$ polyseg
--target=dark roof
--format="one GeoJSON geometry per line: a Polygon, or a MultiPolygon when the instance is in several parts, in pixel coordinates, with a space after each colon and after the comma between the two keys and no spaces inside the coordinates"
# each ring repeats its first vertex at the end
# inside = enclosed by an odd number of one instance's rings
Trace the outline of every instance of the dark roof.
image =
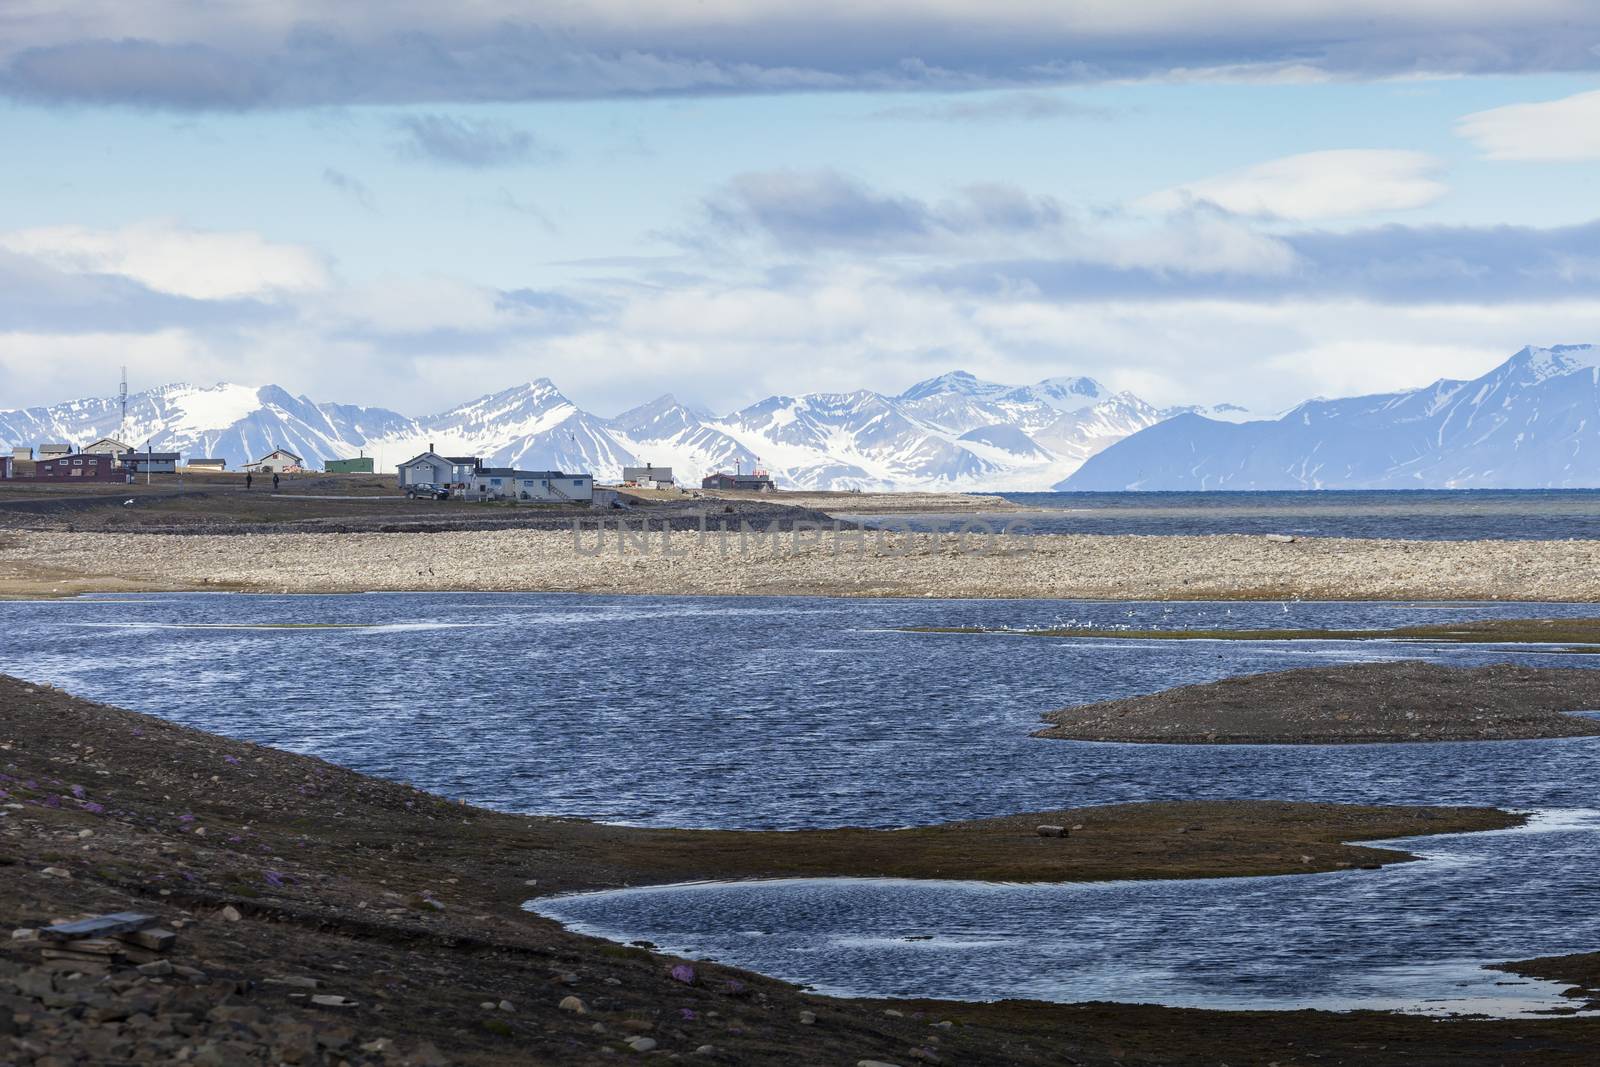
{"type": "Polygon", "coordinates": [[[440,458],[442,458],[453,464],[470,464],[476,466],[480,466],[482,461],[480,457],[455,457],[445,456],[440,458]]]}
{"type": "Polygon", "coordinates": [[[587,474],[571,474],[556,470],[533,471],[508,468],[482,468],[478,471],[479,475],[497,477],[558,479],[584,479],[592,477],[587,474]]]}

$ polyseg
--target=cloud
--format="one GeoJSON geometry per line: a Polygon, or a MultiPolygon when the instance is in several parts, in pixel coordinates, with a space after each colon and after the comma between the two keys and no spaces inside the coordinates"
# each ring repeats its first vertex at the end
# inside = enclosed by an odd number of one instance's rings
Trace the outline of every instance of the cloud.
{"type": "Polygon", "coordinates": [[[329,167],[322,172],[322,179],[325,184],[351,197],[368,210],[376,211],[375,199],[371,189],[365,183],[354,177],[336,169],[329,167]]]}
{"type": "Polygon", "coordinates": [[[1113,110],[1078,103],[1055,94],[1040,92],[1010,92],[997,94],[987,94],[891,107],[880,110],[870,116],[876,119],[968,123],[983,123],[1007,121],[1036,121],[1063,118],[1107,118],[1113,114],[1113,110]]]}
{"type": "Polygon", "coordinates": [[[418,114],[399,119],[396,124],[405,136],[397,147],[402,156],[469,168],[486,168],[526,162],[548,162],[558,157],[558,153],[526,131],[487,120],[464,119],[434,114],[418,114]]]}
{"type": "Polygon", "coordinates": [[[75,226],[47,227],[0,233],[0,248],[28,256],[63,271],[85,274],[116,275],[136,282],[152,291],[199,300],[223,300],[249,297],[270,298],[278,294],[318,289],[328,285],[328,272],[321,256],[306,247],[271,242],[253,232],[196,231],[157,221],[115,229],[96,229],[75,226]]]}
{"type": "Polygon", "coordinates": [[[1201,204],[1241,216],[1299,221],[1349,217],[1421,207],[1447,194],[1449,188],[1436,178],[1441,164],[1424,153],[1399,150],[1329,150],[1284,157],[1211,178],[1175,187],[1142,199],[1137,206],[1147,210],[1179,211],[1201,204]]]}
{"type": "Polygon", "coordinates": [[[806,5],[748,0],[599,0],[579,6],[558,0],[491,0],[453,6],[361,0],[332,5],[302,0],[242,0],[224,5],[196,5],[190,0],[146,0],[138,5],[62,0],[9,19],[0,40],[0,92],[27,100],[188,109],[280,108],[362,103],[408,105],[663,95],[836,91],[1023,90],[1124,79],[1367,78],[1420,74],[1496,74],[1596,70],[1600,12],[1589,0],[1454,0],[1300,0],[1291,4],[1246,0],[1039,4],[1030,0],[822,0],[806,5]]]}
{"type": "Polygon", "coordinates": [[[799,250],[822,246],[854,246],[921,241],[930,234],[935,224],[927,207],[914,198],[881,193],[856,180],[830,170],[797,171],[787,170],[746,173],[735,177],[721,193],[706,201],[705,207],[712,225],[733,234],[764,236],[783,248],[799,250]]]}
{"type": "Polygon", "coordinates": [[[175,328],[218,328],[282,318],[284,310],[252,299],[203,300],[156,291],[132,278],[111,274],[63,269],[35,256],[20,254],[0,247],[0,331],[25,331],[39,335],[80,333],[92,331],[146,333],[175,328]]]}
{"type": "Polygon", "coordinates": [[[933,252],[1002,239],[1010,241],[1059,234],[1070,222],[1066,211],[1052,198],[1033,195],[1002,182],[968,186],[947,200],[930,202],[906,195],[881,191],[831,169],[763,171],[740,174],[704,201],[702,227],[678,240],[692,247],[713,248],[731,238],[751,238],[783,254],[802,254],[826,250],[933,252]]]}
{"type": "Polygon", "coordinates": [[[1292,300],[1357,300],[1384,305],[1560,303],[1592,300],[1600,285],[1600,220],[1564,227],[1385,226],[1348,231],[1307,230],[1264,237],[1242,229],[1233,232],[1242,249],[1237,267],[1215,257],[1216,240],[1202,237],[1188,245],[1164,239],[1169,230],[1154,230],[1153,253],[1143,256],[973,262],[932,270],[922,276],[926,283],[949,292],[1001,296],[1009,294],[1061,302],[1224,300],[1264,304],[1292,300]],[[1211,260],[1188,258],[1192,254],[1213,256],[1211,260]],[[1251,240],[1271,242],[1256,249],[1251,240]]]}
{"type": "Polygon", "coordinates": [[[1600,89],[1552,101],[1504,106],[1467,115],[1458,121],[1456,128],[1458,134],[1474,142],[1487,158],[1499,160],[1564,161],[1600,159],[1600,89]]]}

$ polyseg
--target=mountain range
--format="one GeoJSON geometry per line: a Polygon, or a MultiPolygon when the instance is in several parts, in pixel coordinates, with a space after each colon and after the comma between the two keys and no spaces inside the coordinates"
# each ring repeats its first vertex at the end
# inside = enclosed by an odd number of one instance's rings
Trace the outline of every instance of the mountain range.
{"type": "Polygon", "coordinates": [[[919,383],[895,397],[869,391],[774,396],[724,416],[692,408],[667,395],[608,419],[582,410],[545,378],[490,394],[434,415],[414,418],[383,408],[321,403],[274,386],[176,384],[129,395],[126,425],[117,398],[84,399],[42,408],[0,411],[0,441],[19,446],[61,441],[81,447],[107,435],[136,446],[225,459],[235,467],[282,446],[317,467],[326,459],[371,455],[383,471],[431,446],[444,453],[478,455],[493,466],[593,472],[600,480],[617,479],[625,465],[671,466],[683,485],[717,470],[767,468],[779,486],[804,489],[1035,489],[1055,484],[1101,448],[1178,413],[1159,409],[1128,393],[1113,393],[1087,377],[1050,378],[1028,386],[1002,385],[957,370],[919,383]]]}
{"type": "Polygon", "coordinates": [[[381,408],[316,402],[278,387],[170,385],[129,396],[126,426],[115,397],[0,412],[0,445],[65,442],[82,447],[103,436],[239,465],[283,446],[317,467],[326,459],[371,455],[383,471],[425,449],[479,456],[492,465],[591,472],[601,480],[618,479],[624,466],[671,466],[683,485],[713,471],[765,467],[784,488],[943,491],[1481,488],[1600,487],[1600,349],[1587,344],[1523,349],[1493,371],[1470,381],[1444,380],[1410,391],[1302,403],[1276,419],[1247,420],[1242,407],[1158,408],[1127,392],[1113,393],[1089,377],[1057,377],[1022,386],[993,383],[958,370],[919,382],[896,396],[870,391],[773,396],[721,417],[666,395],[609,419],[580,409],[545,378],[483,396],[435,415],[412,417],[381,408]]]}
{"type": "Polygon", "coordinates": [[[1231,423],[1183,412],[1101,450],[1056,487],[1065,491],[1491,488],[1571,488],[1600,486],[1600,349],[1593,345],[1560,345],[1548,348],[1526,347],[1490,372],[1471,380],[1442,379],[1417,390],[1302,403],[1277,419],[1231,423]]]}

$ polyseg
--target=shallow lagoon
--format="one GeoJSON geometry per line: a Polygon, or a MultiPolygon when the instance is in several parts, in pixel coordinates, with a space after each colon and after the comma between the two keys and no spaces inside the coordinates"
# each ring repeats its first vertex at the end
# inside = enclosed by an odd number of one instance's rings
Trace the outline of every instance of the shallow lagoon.
{"type": "Polygon", "coordinates": [[[844,993],[1123,999],[1220,1006],[1383,1006],[1505,1012],[1550,1006],[1555,987],[1478,969],[1480,961],[1596,948],[1600,940],[1600,872],[1594,859],[1600,739],[1433,745],[1188,747],[1082,744],[1029,738],[1044,709],[1261,670],[1405,656],[1468,664],[1509,661],[1593,667],[1596,659],[1547,649],[1364,642],[1117,641],[900,633],[899,626],[1379,627],[1466,618],[1588,615],[1576,605],[1090,603],[420,594],[302,597],[179,594],[0,604],[8,635],[0,660],[4,671],[213,731],[298,751],[492,807],[658,825],[765,827],[910,824],[1121,800],[1246,797],[1375,802],[1478,803],[1562,813],[1531,830],[1409,842],[1430,861],[1371,872],[1224,881],[1040,887],[826,881],[644,890],[546,902],[541,907],[622,939],[641,937],[844,993]]]}

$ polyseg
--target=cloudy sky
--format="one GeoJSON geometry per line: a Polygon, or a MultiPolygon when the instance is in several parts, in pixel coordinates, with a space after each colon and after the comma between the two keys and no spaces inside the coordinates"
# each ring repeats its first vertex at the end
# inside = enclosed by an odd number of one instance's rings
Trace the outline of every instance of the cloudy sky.
{"type": "Polygon", "coordinates": [[[0,0],[0,409],[112,393],[123,363],[135,389],[170,381],[276,383],[313,397],[428,412],[516,382],[548,375],[581,404],[606,414],[665,392],[723,410],[778,392],[901,387],[955,367],[1007,382],[1082,372],[1160,403],[1238,402],[1268,412],[1308,396],[1392,389],[1481,373],[1523,345],[1600,340],[1600,4],[1582,0],[820,0],[350,1],[246,0],[197,6],[186,0],[0,0]]]}

